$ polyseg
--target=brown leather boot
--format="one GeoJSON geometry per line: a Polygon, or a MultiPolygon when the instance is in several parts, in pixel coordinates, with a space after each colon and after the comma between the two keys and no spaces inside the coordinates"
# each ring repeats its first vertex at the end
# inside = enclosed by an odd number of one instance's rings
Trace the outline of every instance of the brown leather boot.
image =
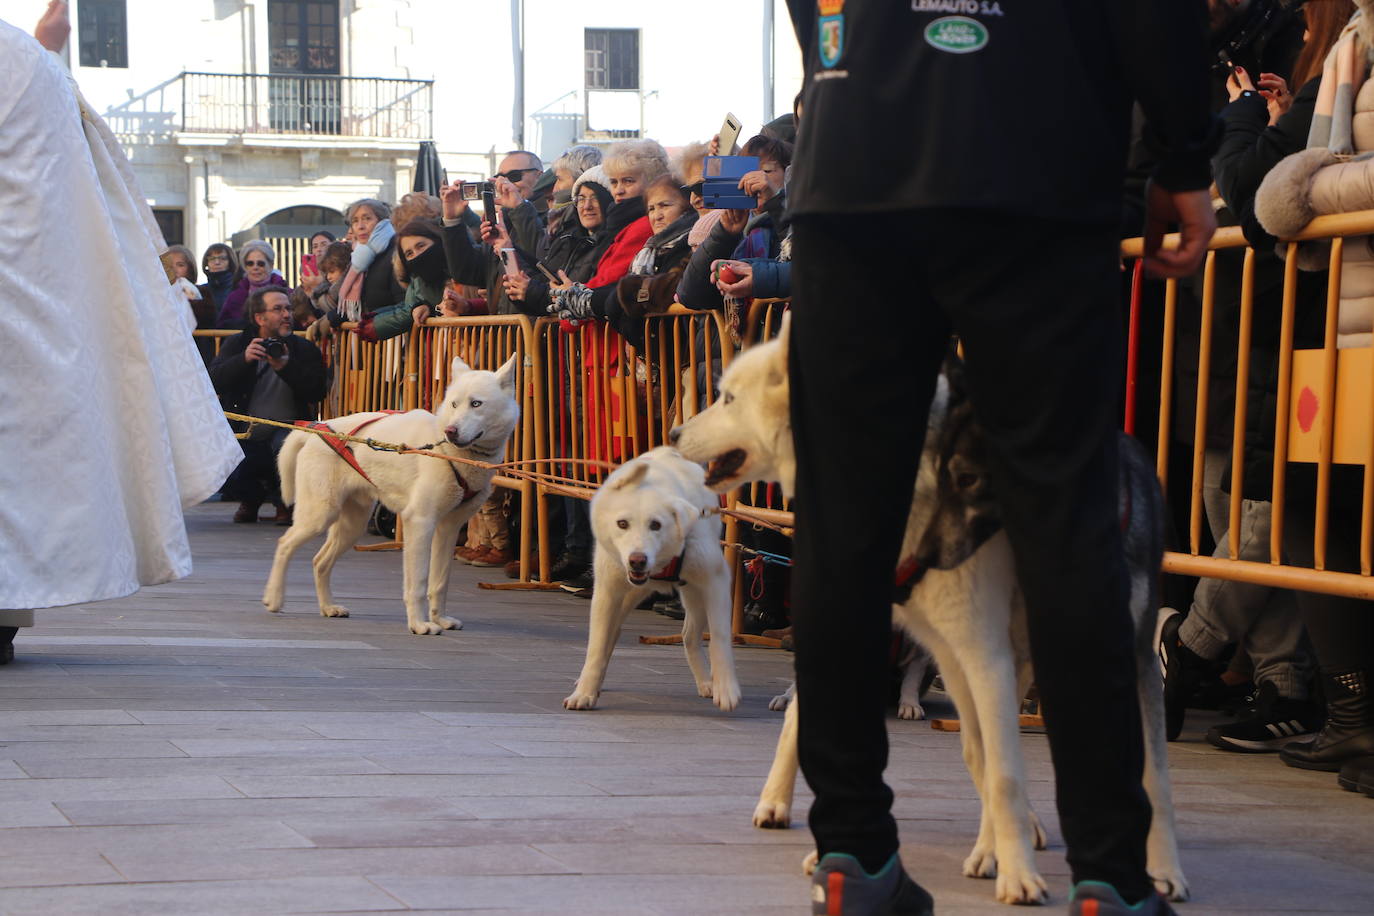
{"type": "Polygon", "coordinates": [[[256,523],[261,506],[260,502],[241,502],[233,517],[233,523],[256,523]]]}

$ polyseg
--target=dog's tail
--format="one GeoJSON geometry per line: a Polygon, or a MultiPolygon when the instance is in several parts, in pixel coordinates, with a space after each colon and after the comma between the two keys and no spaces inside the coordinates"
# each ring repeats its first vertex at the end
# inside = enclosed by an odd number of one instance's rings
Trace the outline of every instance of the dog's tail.
{"type": "Polygon", "coordinates": [[[311,438],[310,434],[299,431],[293,431],[287,437],[277,457],[281,496],[285,505],[295,505],[295,474],[298,454],[311,438]]]}

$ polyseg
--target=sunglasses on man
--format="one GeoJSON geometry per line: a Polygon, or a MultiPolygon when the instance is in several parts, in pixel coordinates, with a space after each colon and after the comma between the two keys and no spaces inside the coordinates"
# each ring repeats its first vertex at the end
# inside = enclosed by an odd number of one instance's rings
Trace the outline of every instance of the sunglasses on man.
{"type": "Polygon", "coordinates": [[[493,176],[493,180],[496,178],[505,178],[513,183],[518,183],[522,179],[524,174],[533,171],[542,172],[543,170],[539,168],[528,167],[530,168],[515,169],[501,173],[497,173],[493,176]]]}

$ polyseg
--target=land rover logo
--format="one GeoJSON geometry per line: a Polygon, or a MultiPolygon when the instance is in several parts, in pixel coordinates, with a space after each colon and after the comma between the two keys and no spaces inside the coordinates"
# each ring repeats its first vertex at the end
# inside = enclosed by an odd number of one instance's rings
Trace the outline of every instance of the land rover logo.
{"type": "Polygon", "coordinates": [[[931,22],[925,30],[924,36],[927,43],[938,50],[950,53],[961,54],[976,52],[987,45],[989,38],[988,30],[983,24],[974,19],[961,16],[946,16],[931,22]]]}

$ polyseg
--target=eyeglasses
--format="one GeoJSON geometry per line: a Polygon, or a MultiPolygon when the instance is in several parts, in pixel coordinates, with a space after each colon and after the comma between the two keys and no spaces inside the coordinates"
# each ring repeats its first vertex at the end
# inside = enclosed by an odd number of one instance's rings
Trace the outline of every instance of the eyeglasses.
{"type": "Polygon", "coordinates": [[[580,208],[583,207],[589,207],[595,205],[599,206],[599,200],[594,196],[580,196],[575,200],[575,205],[580,208]]]}
{"type": "Polygon", "coordinates": [[[524,174],[528,172],[535,171],[542,172],[543,170],[539,168],[528,167],[530,168],[515,169],[502,173],[498,173],[492,177],[494,179],[500,177],[505,178],[513,183],[517,183],[522,179],[524,174]]]}
{"type": "Polygon", "coordinates": [[[267,267],[269,262],[265,261],[245,261],[244,264],[247,267],[267,267]]]}
{"type": "Polygon", "coordinates": [[[205,259],[206,263],[217,262],[228,262],[229,258],[226,254],[218,253],[220,254],[215,254],[207,255],[205,259]]]}

